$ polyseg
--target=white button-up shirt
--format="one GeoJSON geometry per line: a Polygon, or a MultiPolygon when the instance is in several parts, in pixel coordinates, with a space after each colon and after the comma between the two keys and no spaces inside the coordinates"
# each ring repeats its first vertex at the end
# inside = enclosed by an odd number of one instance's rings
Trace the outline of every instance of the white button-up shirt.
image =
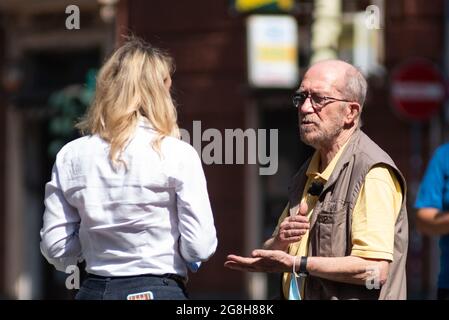
{"type": "Polygon", "coordinates": [[[104,276],[121,276],[172,273],[187,277],[186,263],[206,261],[216,251],[217,239],[204,174],[199,156],[191,145],[172,137],[164,138],[161,145],[162,158],[152,149],[151,142],[157,135],[149,124],[141,120],[132,139],[120,157],[126,162],[128,171],[123,166],[115,172],[109,161],[109,144],[96,135],[79,138],[65,145],[57,155],[50,182],[46,183],[44,221],[41,233],[41,251],[48,261],[61,271],[66,271],[67,267],[85,259],[87,272],[104,276]]]}

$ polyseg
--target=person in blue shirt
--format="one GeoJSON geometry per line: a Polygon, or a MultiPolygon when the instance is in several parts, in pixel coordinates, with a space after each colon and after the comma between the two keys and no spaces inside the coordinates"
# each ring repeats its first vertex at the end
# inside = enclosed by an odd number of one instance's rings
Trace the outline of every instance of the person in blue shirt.
{"type": "Polygon", "coordinates": [[[437,296],[439,300],[449,300],[449,142],[439,147],[435,152],[428,166],[423,179],[421,183],[415,205],[417,212],[417,227],[420,232],[426,235],[436,235],[441,236],[439,244],[441,253],[440,258],[440,272],[438,282],[438,292],[437,296]]]}

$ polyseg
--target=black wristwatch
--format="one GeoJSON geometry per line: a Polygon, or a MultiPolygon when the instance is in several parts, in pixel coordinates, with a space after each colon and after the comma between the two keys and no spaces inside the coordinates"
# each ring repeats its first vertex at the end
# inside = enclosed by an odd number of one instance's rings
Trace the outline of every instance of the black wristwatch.
{"type": "Polygon", "coordinates": [[[301,256],[300,259],[299,271],[298,275],[302,277],[306,277],[310,274],[309,273],[306,268],[307,266],[307,256],[301,256]]]}

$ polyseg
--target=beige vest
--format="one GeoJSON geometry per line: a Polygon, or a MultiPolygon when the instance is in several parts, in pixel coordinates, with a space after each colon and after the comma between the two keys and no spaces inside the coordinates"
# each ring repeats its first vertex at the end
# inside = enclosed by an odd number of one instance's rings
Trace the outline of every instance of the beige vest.
{"type": "MultiPolygon", "coordinates": [[[[362,131],[356,130],[350,139],[333,172],[324,187],[310,219],[309,256],[334,257],[350,256],[352,244],[351,237],[352,214],[358,195],[368,172],[374,165],[385,164],[393,169],[402,188],[403,194],[402,206],[395,225],[393,262],[390,263],[387,281],[380,289],[369,289],[365,286],[341,283],[311,276],[307,277],[305,285],[304,299],[406,299],[406,264],[408,241],[408,223],[406,207],[406,183],[403,176],[390,157],[362,131]]],[[[289,188],[289,202],[291,208],[299,205],[299,201],[307,180],[306,171],[310,162],[310,158],[301,168],[291,181],[289,188]]]]}

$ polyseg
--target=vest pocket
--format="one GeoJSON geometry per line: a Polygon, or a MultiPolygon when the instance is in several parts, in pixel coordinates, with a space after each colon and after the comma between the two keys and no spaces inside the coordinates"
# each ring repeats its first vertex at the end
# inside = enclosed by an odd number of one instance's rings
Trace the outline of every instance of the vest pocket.
{"type": "Polygon", "coordinates": [[[332,201],[324,203],[321,209],[317,214],[316,227],[317,234],[316,238],[317,244],[317,255],[327,257],[344,256],[347,248],[347,234],[346,221],[347,217],[348,203],[343,201],[332,201]]]}
{"type": "Polygon", "coordinates": [[[327,256],[331,256],[332,250],[332,245],[331,241],[332,233],[332,227],[333,215],[326,213],[320,213],[317,217],[316,225],[317,235],[316,239],[317,241],[317,255],[325,257],[327,256]]]}

